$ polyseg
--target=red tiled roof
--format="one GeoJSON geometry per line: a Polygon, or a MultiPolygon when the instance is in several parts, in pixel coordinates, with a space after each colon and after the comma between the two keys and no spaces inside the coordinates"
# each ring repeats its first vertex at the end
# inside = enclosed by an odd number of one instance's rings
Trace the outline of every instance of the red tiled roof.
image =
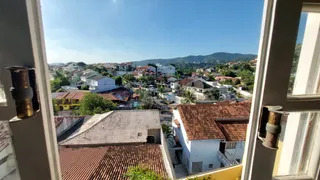
{"type": "Polygon", "coordinates": [[[222,123],[218,122],[219,125],[226,138],[227,141],[245,141],[246,137],[247,122],[240,122],[222,123]]]}
{"type": "Polygon", "coordinates": [[[57,95],[55,99],[72,99],[81,100],[87,92],[81,91],[73,91],[69,92],[61,92],[57,95]]]}
{"type": "Polygon", "coordinates": [[[190,82],[194,80],[194,78],[186,78],[184,79],[180,81],[179,80],[179,84],[183,86],[188,84],[190,82]]]}
{"type": "Polygon", "coordinates": [[[62,178],[65,180],[85,180],[89,179],[92,180],[111,179],[109,180],[128,179],[124,175],[127,171],[129,167],[139,165],[143,165],[149,168],[162,176],[167,177],[167,175],[163,161],[161,152],[160,145],[152,144],[138,144],[134,145],[126,145],[112,146],[94,147],[72,148],[63,148],[59,149],[62,178]]]}
{"type": "Polygon", "coordinates": [[[104,99],[114,101],[118,101],[119,99],[111,94],[112,93],[108,93],[104,94],[100,94],[98,95],[104,98],[104,99]]]}
{"type": "Polygon", "coordinates": [[[136,70],[145,70],[149,68],[149,66],[139,66],[141,67],[137,67],[136,70]]]}
{"type": "MultiPolygon", "coordinates": [[[[228,104],[218,105],[210,104],[186,105],[179,105],[178,110],[180,115],[187,134],[188,139],[191,140],[217,139],[226,139],[226,136],[223,132],[219,127],[216,121],[219,120],[219,122],[222,121],[225,123],[231,123],[234,121],[245,120],[249,120],[250,109],[251,103],[246,102],[244,103],[228,104]]],[[[231,126],[226,126],[226,131],[232,131],[231,126]]],[[[227,133],[227,136],[233,134],[233,132],[229,132],[229,135],[227,133]]]]}
{"type": "Polygon", "coordinates": [[[69,92],[59,92],[59,93],[56,97],[56,99],[61,99],[65,98],[66,95],[67,97],[68,93],[69,92]]]}

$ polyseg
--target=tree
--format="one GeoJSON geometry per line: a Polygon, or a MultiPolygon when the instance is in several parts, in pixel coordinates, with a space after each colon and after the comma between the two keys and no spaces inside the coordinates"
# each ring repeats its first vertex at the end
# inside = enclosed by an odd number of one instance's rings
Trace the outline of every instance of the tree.
{"type": "Polygon", "coordinates": [[[210,81],[215,81],[215,77],[211,74],[210,75],[209,73],[208,78],[210,81]]]}
{"type": "Polygon", "coordinates": [[[113,77],[111,73],[110,75],[110,73],[106,71],[103,71],[100,73],[102,76],[113,77]]]}
{"type": "Polygon", "coordinates": [[[77,66],[84,67],[87,65],[83,62],[79,62],[78,61],[77,66]]]}
{"type": "Polygon", "coordinates": [[[89,90],[89,86],[85,84],[84,84],[82,85],[81,85],[80,89],[83,90],[89,90]]]}
{"type": "Polygon", "coordinates": [[[119,86],[122,85],[122,77],[120,76],[116,76],[115,78],[114,76],[115,82],[115,84],[119,86]]]}
{"type": "Polygon", "coordinates": [[[76,85],[81,79],[80,80],[80,76],[74,76],[70,82],[70,84],[76,85]]]}
{"type": "Polygon", "coordinates": [[[225,69],[221,71],[221,74],[225,76],[233,77],[237,77],[236,76],[235,72],[232,71],[228,69],[225,69]]]}
{"type": "Polygon", "coordinates": [[[54,92],[55,92],[63,86],[70,85],[70,82],[69,81],[64,74],[60,71],[56,71],[55,75],[54,76],[54,80],[53,80],[49,83],[51,83],[51,91],[54,92]]]}
{"type": "Polygon", "coordinates": [[[144,98],[140,98],[141,100],[141,104],[144,110],[145,109],[153,109],[155,104],[154,99],[150,96],[147,94],[146,94],[142,97],[144,98]]]}
{"type": "Polygon", "coordinates": [[[173,132],[171,128],[167,125],[166,124],[162,124],[162,130],[163,132],[166,136],[167,137],[174,134],[173,133],[173,132]]]}
{"type": "Polygon", "coordinates": [[[135,80],[135,79],[133,75],[131,74],[125,74],[122,79],[123,79],[123,83],[126,84],[130,82],[136,81],[135,80]]]}
{"type": "Polygon", "coordinates": [[[51,83],[51,90],[52,92],[56,92],[57,90],[61,88],[61,86],[69,85],[70,84],[67,78],[63,76],[62,77],[58,77],[53,80],[49,83],[51,83]]]}
{"type": "Polygon", "coordinates": [[[233,85],[237,85],[241,83],[240,79],[236,78],[237,79],[233,79],[232,82],[233,85]]]}
{"type": "Polygon", "coordinates": [[[52,99],[52,102],[54,115],[57,115],[57,111],[58,112],[55,106],[57,103],[58,105],[57,99],[52,99]]]}
{"type": "Polygon", "coordinates": [[[184,103],[189,104],[193,103],[197,100],[196,99],[194,95],[191,91],[185,91],[183,94],[184,99],[185,97],[184,103]]]}
{"type": "Polygon", "coordinates": [[[112,102],[113,101],[103,99],[102,97],[96,94],[92,93],[87,93],[83,98],[80,102],[79,114],[82,115],[92,115],[94,114],[107,112],[114,109],[116,105],[112,102]]]}
{"type": "Polygon", "coordinates": [[[129,167],[125,175],[127,177],[131,180],[163,180],[166,179],[160,176],[160,175],[156,173],[152,170],[145,166],[139,165],[137,166],[129,167]]]}
{"type": "Polygon", "coordinates": [[[160,93],[164,93],[164,87],[163,86],[159,86],[158,89],[159,94],[160,93]]]}
{"type": "Polygon", "coordinates": [[[206,93],[209,97],[210,98],[214,100],[218,100],[220,96],[220,92],[219,89],[215,88],[214,88],[211,90],[206,92],[206,93]]]}
{"type": "Polygon", "coordinates": [[[247,86],[252,85],[254,82],[254,75],[252,71],[247,70],[243,70],[239,72],[238,75],[239,76],[240,76],[243,83],[247,86]]]}

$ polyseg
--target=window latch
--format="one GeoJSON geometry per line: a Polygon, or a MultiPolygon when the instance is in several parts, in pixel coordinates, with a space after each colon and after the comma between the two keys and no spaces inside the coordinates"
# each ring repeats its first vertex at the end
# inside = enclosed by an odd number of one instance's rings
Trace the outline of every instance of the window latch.
{"type": "Polygon", "coordinates": [[[259,137],[263,142],[262,144],[267,148],[277,150],[278,148],[278,142],[281,131],[281,120],[283,117],[288,115],[290,113],[283,111],[281,111],[282,107],[280,106],[264,106],[262,109],[262,114],[260,118],[259,137]]]}

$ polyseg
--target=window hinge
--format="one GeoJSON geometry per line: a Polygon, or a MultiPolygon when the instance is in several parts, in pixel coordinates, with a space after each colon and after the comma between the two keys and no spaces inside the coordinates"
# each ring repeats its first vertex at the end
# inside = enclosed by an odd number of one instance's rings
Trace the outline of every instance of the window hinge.
{"type": "Polygon", "coordinates": [[[277,150],[278,148],[278,142],[279,136],[281,132],[281,119],[289,114],[288,112],[281,111],[282,107],[280,106],[264,106],[262,109],[262,114],[260,118],[259,137],[263,142],[262,144],[266,147],[270,149],[274,149],[277,150]]]}
{"type": "Polygon", "coordinates": [[[25,67],[16,66],[14,67],[8,67],[7,69],[11,72],[12,86],[10,90],[13,98],[15,100],[17,117],[21,119],[22,119],[33,116],[35,111],[39,110],[39,104],[38,100],[36,82],[36,78],[34,69],[25,67]]]}

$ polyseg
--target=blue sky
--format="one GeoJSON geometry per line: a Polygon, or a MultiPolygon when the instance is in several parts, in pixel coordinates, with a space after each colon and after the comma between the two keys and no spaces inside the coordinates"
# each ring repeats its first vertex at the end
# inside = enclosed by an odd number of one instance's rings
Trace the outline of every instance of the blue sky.
{"type": "Polygon", "coordinates": [[[105,62],[118,62],[131,61],[155,58],[167,58],[191,55],[205,55],[217,52],[257,53],[258,47],[263,7],[263,0],[157,0],[42,0],[42,11],[48,60],[49,63],[58,62],[81,61],[88,63],[105,62]]]}

